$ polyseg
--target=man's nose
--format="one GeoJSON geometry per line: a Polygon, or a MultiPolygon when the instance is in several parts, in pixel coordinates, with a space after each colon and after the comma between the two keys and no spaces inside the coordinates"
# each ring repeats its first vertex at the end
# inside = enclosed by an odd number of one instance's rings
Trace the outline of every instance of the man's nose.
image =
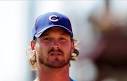
{"type": "Polygon", "coordinates": [[[58,49],[60,45],[58,41],[52,41],[51,46],[52,47],[56,49],[58,49]]]}

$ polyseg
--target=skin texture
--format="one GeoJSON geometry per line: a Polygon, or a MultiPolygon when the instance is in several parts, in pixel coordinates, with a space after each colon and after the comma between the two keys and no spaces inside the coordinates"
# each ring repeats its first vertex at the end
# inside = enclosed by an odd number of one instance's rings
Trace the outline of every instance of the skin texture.
{"type": "Polygon", "coordinates": [[[69,74],[69,67],[72,51],[73,53],[74,47],[74,43],[70,36],[66,31],[59,27],[55,27],[51,28],[45,31],[40,37],[35,40],[31,41],[31,49],[34,50],[35,50],[37,64],[38,78],[39,81],[70,81],[69,74]]]}

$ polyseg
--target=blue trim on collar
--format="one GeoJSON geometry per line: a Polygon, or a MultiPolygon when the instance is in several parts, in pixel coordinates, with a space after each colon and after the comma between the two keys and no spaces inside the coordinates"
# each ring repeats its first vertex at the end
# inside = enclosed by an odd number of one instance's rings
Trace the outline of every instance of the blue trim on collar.
{"type": "Polygon", "coordinates": [[[76,81],[72,79],[71,79],[71,81],[76,81]]]}

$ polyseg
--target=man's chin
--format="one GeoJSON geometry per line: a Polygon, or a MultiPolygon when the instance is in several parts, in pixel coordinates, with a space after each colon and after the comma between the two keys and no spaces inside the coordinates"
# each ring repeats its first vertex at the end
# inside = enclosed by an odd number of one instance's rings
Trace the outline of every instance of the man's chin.
{"type": "Polygon", "coordinates": [[[42,60],[41,59],[39,60],[40,64],[42,64],[50,68],[61,68],[70,64],[70,60],[66,61],[58,58],[54,59],[50,59],[46,62],[45,62],[42,60]]]}
{"type": "Polygon", "coordinates": [[[68,65],[70,63],[59,64],[56,63],[52,64],[46,64],[47,67],[54,68],[62,68],[68,65]]]}
{"type": "Polygon", "coordinates": [[[53,68],[61,68],[69,64],[68,62],[65,62],[65,60],[56,59],[47,63],[47,66],[53,68]]]}

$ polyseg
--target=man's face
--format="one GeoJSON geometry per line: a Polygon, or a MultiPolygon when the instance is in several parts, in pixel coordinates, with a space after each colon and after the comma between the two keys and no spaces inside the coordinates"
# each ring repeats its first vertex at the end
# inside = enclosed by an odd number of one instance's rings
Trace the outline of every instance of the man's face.
{"type": "Polygon", "coordinates": [[[40,64],[42,64],[48,67],[55,68],[60,68],[66,65],[68,65],[71,58],[71,55],[73,51],[74,47],[73,39],[72,41],[70,35],[61,28],[55,27],[54,27],[43,33],[43,35],[42,35],[38,38],[37,39],[35,45],[35,49],[37,56],[37,62],[40,64]]]}

